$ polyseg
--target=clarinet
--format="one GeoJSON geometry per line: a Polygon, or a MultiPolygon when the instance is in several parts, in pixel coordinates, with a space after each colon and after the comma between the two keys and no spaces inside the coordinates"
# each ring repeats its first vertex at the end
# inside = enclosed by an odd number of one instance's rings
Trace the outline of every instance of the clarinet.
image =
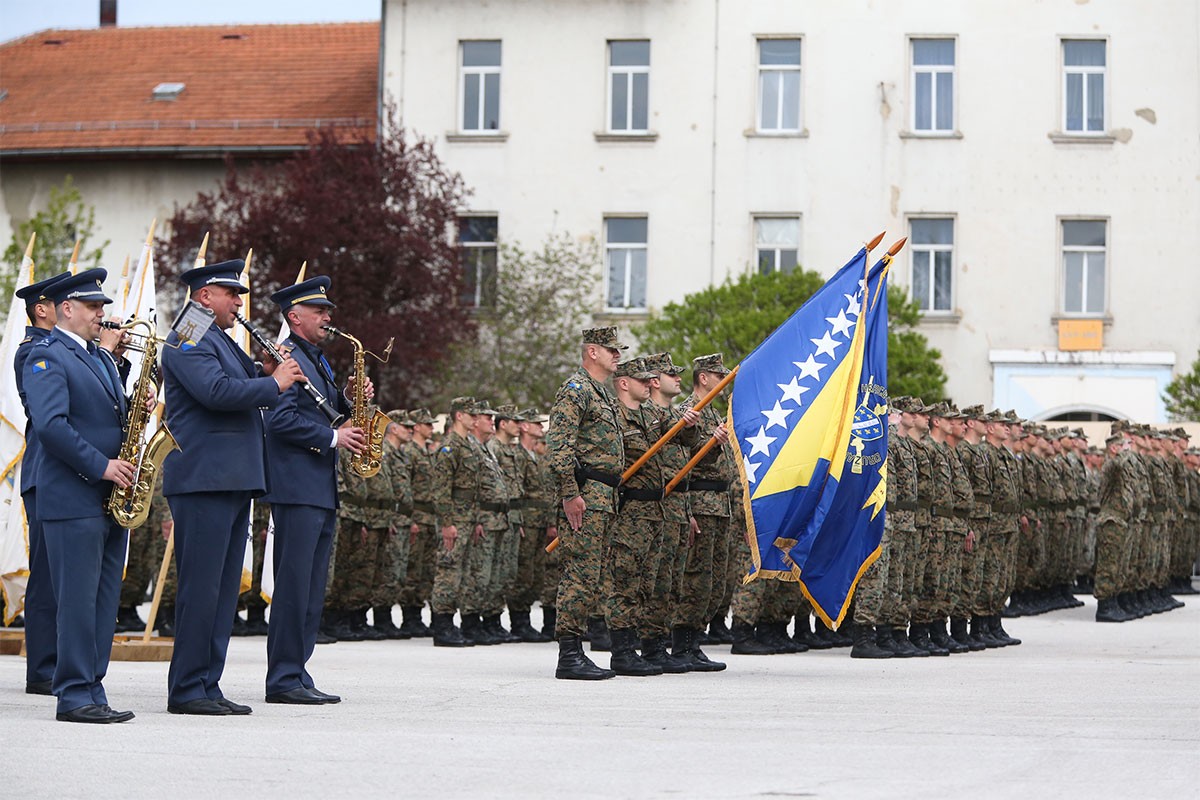
{"type": "MultiPolygon", "coordinates": [[[[310,396],[329,421],[332,427],[338,426],[345,418],[312,383],[307,382],[298,382],[310,396]]],[[[278,348],[248,321],[235,311],[233,315],[236,321],[244,327],[259,346],[265,350],[277,363],[282,363],[286,360],[286,356],[280,352],[278,348]]]]}

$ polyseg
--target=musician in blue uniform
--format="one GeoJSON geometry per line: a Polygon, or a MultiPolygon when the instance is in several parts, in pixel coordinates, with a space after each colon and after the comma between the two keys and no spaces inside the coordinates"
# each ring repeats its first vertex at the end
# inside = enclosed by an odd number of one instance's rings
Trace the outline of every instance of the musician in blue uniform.
{"type": "Polygon", "coordinates": [[[243,304],[241,295],[249,290],[238,279],[245,265],[240,259],[187,270],[179,279],[190,288],[192,301],[214,313],[213,323],[197,341],[182,341],[173,330],[162,352],[167,425],[181,449],[171,452],[163,466],[163,487],[174,521],[175,554],[178,582],[175,604],[175,640],[168,678],[168,709],[171,713],[198,715],[242,715],[251,713],[251,707],[225,699],[220,686],[239,593],[252,498],[263,496],[268,488],[262,410],[273,407],[296,380],[305,380],[298,365],[291,358],[264,374],[226,332],[235,325],[234,315],[243,304]]]}
{"type": "Polygon", "coordinates": [[[57,601],[57,652],[52,684],[59,721],[94,723],[123,722],[133,718],[133,713],[110,708],[102,682],[107,670],[115,625],[127,535],[106,513],[105,504],[114,484],[128,487],[134,474],[134,464],[118,459],[126,416],[126,401],[114,361],[98,352],[94,340],[100,333],[105,304],[112,302],[102,291],[105,269],[90,269],[62,279],[45,291],[55,305],[57,323],[52,333],[33,346],[24,366],[23,382],[32,428],[43,450],[36,471],[36,514],[42,526],[47,559],[57,601]]]}
{"type": "MultiPolygon", "coordinates": [[[[270,503],[274,522],[274,585],[267,648],[266,702],[310,705],[340,702],[339,697],[318,690],[305,667],[314,650],[324,600],[330,554],[336,522],[337,494],[336,482],[337,447],[359,453],[367,446],[364,431],[347,423],[335,429],[312,395],[293,385],[266,416],[268,467],[271,488],[265,500],[270,503]]],[[[281,310],[292,332],[283,344],[313,386],[343,415],[349,415],[351,410],[319,345],[330,334],[322,327],[330,322],[329,277],[317,277],[282,289],[271,297],[281,310]]],[[[368,382],[368,394],[374,393],[368,382]]]]}
{"type": "Polygon", "coordinates": [[[14,360],[16,384],[26,417],[25,448],[23,456],[20,492],[26,515],[29,552],[29,569],[24,604],[26,661],[26,693],[38,695],[50,695],[55,662],[56,640],[56,605],[41,528],[37,515],[35,474],[40,453],[40,445],[29,424],[29,412],[23,384],[23,369],[33,346],[51,333],[56,321],[55,305],[46,292],[48,288],[71,273],[66,272],[26,286],[16,292],[18,298],[25,300],[29,324],[26,328],[26,336],[18,346],[14,360]]]}

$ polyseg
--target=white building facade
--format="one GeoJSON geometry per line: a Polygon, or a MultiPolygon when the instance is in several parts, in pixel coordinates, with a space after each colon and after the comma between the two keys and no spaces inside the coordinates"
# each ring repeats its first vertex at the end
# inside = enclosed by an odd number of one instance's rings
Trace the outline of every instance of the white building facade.
{"type": "Polygon", "coordinates": [[[1200,2],[1159,0],[1150,3],[1011,0],[849,0],[842,2],[739,0],[520,0],[384,0],[381,92],[395,101],[409,130],[435,139],[442,157],[475,189],[461,238],[469,251],[473,298],[485,303],[497,238],[534,245],[557,231],[600,238],[606,251],[599,314],[624,326],[695,290],[748,270],[805,267],[829,275],[880,229],[910,239],[894,274],[926,309],[922,330],[942,352],[951,396],[960,403],[986,402],[1038,419],[1128,417],[1153,423],[1166,420],[1160,393],[1175,371],[1188,369],[1200,345],[1200,225],[1200,2]]]}

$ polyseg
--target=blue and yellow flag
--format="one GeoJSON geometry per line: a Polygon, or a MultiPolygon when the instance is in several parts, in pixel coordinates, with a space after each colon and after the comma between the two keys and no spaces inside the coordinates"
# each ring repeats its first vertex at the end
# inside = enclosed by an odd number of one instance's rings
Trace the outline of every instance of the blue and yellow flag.
{"type": "Polygon", "coordinates": [[[838,625],[844,616],[857,580],[878,555],[885,514],[887,435],[887,256],[867,274],[868,252],[865,247],[739,365],[729,412],[738,464],[744,484],[753,566],[746,580],[769,578],[799,581],[817,613],[827,624],[838,625]]]}

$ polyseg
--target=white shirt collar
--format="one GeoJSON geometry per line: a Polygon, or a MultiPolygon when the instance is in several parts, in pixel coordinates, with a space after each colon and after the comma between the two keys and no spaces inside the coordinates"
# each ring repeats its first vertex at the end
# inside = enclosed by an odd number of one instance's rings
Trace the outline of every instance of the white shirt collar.
{"type": "Polygon", "coordinates": [[[66,330],[56,325],[54,330],[59,333],[64,334],[73,340],[86,350],[88,350],[88,343],[83,338],[72,332],[66,330]]]}

